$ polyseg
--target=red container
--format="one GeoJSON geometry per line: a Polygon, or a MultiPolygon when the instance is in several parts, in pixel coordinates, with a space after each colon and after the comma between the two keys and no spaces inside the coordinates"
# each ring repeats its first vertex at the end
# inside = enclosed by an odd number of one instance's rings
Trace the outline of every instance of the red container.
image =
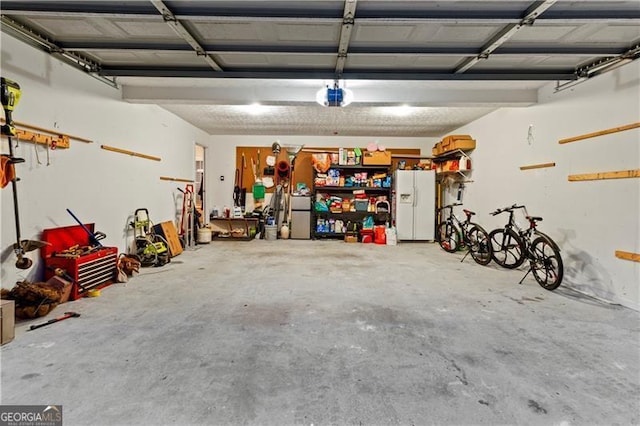
{"type": "Polygon", "coordinates": [[[360,231],[361,238],[361,242],[364,243],[373,243],[374,241],[374,233],[373,229],[366,229],[360,231]]]}
{"type": "Polygon", "coordinates": [[[374,240],[375,244],[386,245],[386,226],[382,225],[378,226],[374,226],[374,240]]]}

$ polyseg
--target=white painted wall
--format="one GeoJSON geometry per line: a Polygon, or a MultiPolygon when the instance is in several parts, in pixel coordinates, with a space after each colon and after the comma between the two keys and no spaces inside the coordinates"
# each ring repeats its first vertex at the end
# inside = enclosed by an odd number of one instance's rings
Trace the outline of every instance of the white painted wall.
{"type": "MultiPolygon", "coordinates": [[[[457,130],[452,134],[471,134],[477,141],[477,147],[472,154],[473,172],[463,198],[465,206],[478,212],[477,221],[490,230],[503,225],[507,219],[506,215],[490,216],[489,211],[515,203],[525,203],[530,214],[544,217],[539,229],[550,235],[560,245],[565,266],[564,286],[636,309],[640,309],[640,264],[615,258],[615,249],[640,253],[640,179],[625,179],[578,182],[568,182],[567,175],[574,174],[635,169],[640,168],[640,130],[636,129],[561,145],[558,140],[640,121],[640,60],[558,93],[553,93],[555,84],[550,84],[539,90],[539,104],[528,108],[507,108],[501,109],[457,130]],[[520,172],[519,166],[555,162],[557,167],[520,172]],[[531,124],[533,137],[529,141],[528,130],[531,124]]],[[[519,222],[524,225],[526,221],[521,215],[519,222]]]]}
{"type": "MultiPolygon", "coordinates": [[[[136,208],[145,207],[149,209],[152,221],[159,222],[175,219],[176,207],[181,207],[181,197],[176,188],[185,184],[160,180],[159,176],[167,176],[194,179],[194,144],[207,142],[209,135],[154,105],[134,105],[121,101],[121,92],[53,58],[2,33],[1,38],[2,76],[19,82],[23,95],[13,115],[14,120],[28,123],[91,139],[95,143],[87,144],[72,140],[70,149],[50,151],[51,166],[46,167],[46,151],[43,145],[38,147],[39,157],[45,164],[37,164],[33,143],[20,143],[15,153],[27,161],[17,166],[21,230],[23,239],[39,239],[43,229],[77,224],[65,209],[70,208],[83,222],[95,222],[96,229],[108,234],[103,244],[125,250],[132,236],[127,224],[136,208]],[[102,144],[161,157],[162,161],[158,162],[101,150],[102,144]]],[[[15,238],[11,185],[1,190],[2,224],[0,238],[2,253],[1,287],[11,288],[18,279],[41,279],[42,265],[34,265],[30,270],[20,271],[15,268],[12,248],[15,238]]],[[[3,139],[1,153],[8,153],[8,144],[3,139]]],[[[36,261],[40,253],[33,252],[28,255],[36,261]]]]}
{"type": "Polygon", "coordinates": [[[435,138],[400,138],[378,137],[351,137],[333,136],[329,137],[315,136],[269,136],[213,135],[210,140],[206,152],[207,176],[206,174],[207,204],[210,210],[215,206],[221,207],[233,205],[233,194],[235,170],[235,154],[237,146],[263,146],[270,151],[273,142],[278,141],[282,145],[293,144],[304,144],[304,148],[323,147],[366,147],[369,143],[374,142],[389,148],[420,148],[421,154],[430,155],[432,146],[439,139],[435,138]],[[224,181],[220,181],[220,176],[224,176],[224,181]]]}

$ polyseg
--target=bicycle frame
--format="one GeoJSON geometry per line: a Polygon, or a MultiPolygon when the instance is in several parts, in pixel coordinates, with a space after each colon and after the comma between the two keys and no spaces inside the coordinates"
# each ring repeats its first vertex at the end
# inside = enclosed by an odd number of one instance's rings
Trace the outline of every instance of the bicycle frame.
{"type": "Polygon", "coordinates": [[[458,203],[445,206],[440,209],[446,212],[446,208],[450,210],[448,215],[445,214],[444,222],[449,222],[459,231],[464,245],[469,246],[471,242],[468,234],[469,232],[469,226],[471,223],[471,216],[467,214],[466,220],[462,221],[453,213],[453,208],[457,206],[461,206],[464,204],[458,203]]]}

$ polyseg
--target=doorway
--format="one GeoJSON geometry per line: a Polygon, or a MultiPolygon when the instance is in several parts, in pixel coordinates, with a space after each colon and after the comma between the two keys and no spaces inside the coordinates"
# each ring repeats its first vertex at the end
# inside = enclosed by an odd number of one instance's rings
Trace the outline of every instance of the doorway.
{"type": "Polygon", "coordinates": [[[208,218],[206,206],[205,185],[206,180],[205,177],[205,147],[195,143],[195,177],[196,209],[200,216],[200,225],[204,225],[208,223],[208,218]]]}

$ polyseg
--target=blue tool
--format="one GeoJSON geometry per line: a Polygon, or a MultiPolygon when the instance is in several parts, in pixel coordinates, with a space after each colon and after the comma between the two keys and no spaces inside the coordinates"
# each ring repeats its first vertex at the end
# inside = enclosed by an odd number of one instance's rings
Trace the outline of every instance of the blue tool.
{"type": "Polygon", "coordinates": [[[105,233],[99,232],[93,233],[77,218],[71,210],[67,208],[67,212],[71,215],[89,236],[90,241],[92,245],[103,247],[100,241],[106,237],[105,233]]]}

